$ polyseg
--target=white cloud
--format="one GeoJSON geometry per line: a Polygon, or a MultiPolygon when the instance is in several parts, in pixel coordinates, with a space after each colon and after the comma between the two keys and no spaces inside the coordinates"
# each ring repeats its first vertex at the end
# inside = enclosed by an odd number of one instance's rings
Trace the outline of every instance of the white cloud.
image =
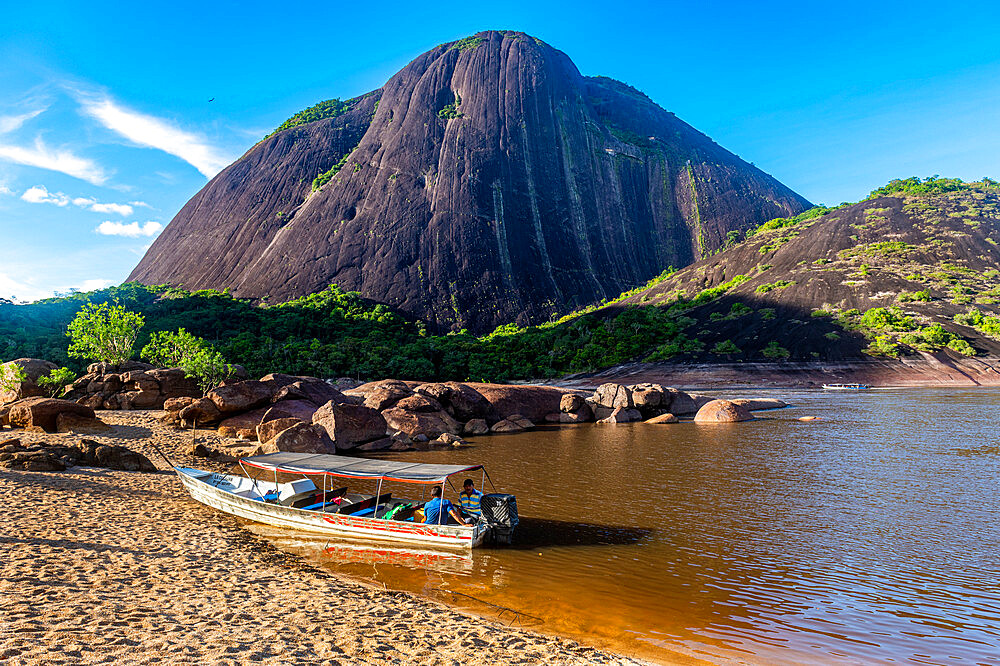
{"type": "Polygon", "coordinates": [[[21,199],[29,203],[48,203],[63,207],[67,206],[70,202],[70,198],[60,192],[50,194],[44,186],[33,186],[22,194],[21,199]]]}
{"type": "Polygon", "coordinates": [[[42,113],[45,109],[44,108],[35,111],[13,116],[0,116],[0,134],[8,133],[17,130],[27,121],[42,113]]]}
{"type": "Polygon", "coordinates": [[[134,207],[139,207],[152,208],[151,204],[141,201],[129,201],[128,204],[134,207]]]}
{"type": "Polygon", "coordinates": [[[107,128],[142,146],[155,148],[176,156],[192,165],[206,177],[211,178],[225,167],[230,161],[203,138],[174,126],[168,121],[131,110],[117,104],[107,97],[99,98],[80,96],[79,101],[85,113],[96,119],[107,128]]]}
{"type": "Polygon", "coordinates": [[[95,212],[104,214],[115,213],[126,217],[135,212],[131,204],[102,203],[91,197],[81,197],[71,198],[62,192],[50,193],[42,184],[30,188],[21,196],[22,200],[31,203],[50,203],[62,207],[71,203],[76,206],[95,212]]]}
{"type": "Polygon", "coordinates": [[[11,189],[3,185],[0,185],[0,194],[5,195],[12,195],[15,193],[11,189]]]}
{"type": "Polygon", "coordinates": [[[76,288],[80,291],[85,292],[97,290],[110,286],[115,282],[107,279],[89,279],[84,281],[76,288]]]}
{"type": "Polygon", "coordinates": [[[95,163],[91,160],[80,157],[66,150],[52,149],[46,146],[39,136],[35,141],[33,148],[0,143],[0,159],[23,165],[56,171],[81,179],[96,185],[103,184],[107,179],[105,172],[95,163]]]}
{"type": "Polygon", "coordinates": [[[0,273],[0,297],[22,301],[31,301],[50,296],[52,292],[42,289],[27,282],[16,280],[5,273],[0,273]]]}
{"type": "Polygon", "coordinates": [[[141,226],[137,221],[127,224],[119,222],[105,221],[100,224],[95,230],[98,234],[112,236],[122,236],[132,238],[137,238],[141,236],[151,237],[159,232],[163,227],[161,223],[153,221],[148,221],[141,226]]]}

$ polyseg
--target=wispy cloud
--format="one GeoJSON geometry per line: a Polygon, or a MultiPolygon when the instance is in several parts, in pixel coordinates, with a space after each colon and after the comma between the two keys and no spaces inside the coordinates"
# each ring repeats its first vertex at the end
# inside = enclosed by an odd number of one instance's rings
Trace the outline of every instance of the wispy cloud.
{"type": "Polygon", "coordinates": [[[206,177],[211,178],[225,167],[231,161],[203,138],[193,133],[178,128],[168,121],[123,107],[107,97],[93,97],[81,94],[78,98],[84,112],[95,119],[106,127],[139,145],[158,149],[180,158],[193,166],[206,177]]]}
{"type": "Polygon", "coordinates": [[[42,108],[37,110],[18,115],[8,116],[0,116],[0,134],[12,132],[20,128],[24,123],[42,113],[46,109],[42,108]]]}
{"type": "Polygon", "coordinates": [[[156,235],[163,227],[161,223],[153,221],[148,221],[141,226],[138,222],[126,223],[106,221],[97,226],[95,230],[98,234],[110,236],[122,236],[132,238],[136,238],[144,236],[149,237],[156,235]]]}
{"type": "Polygon", "coordinates": [[[72,198],[61,192],[50,193],[42,184],[30,188],[22,194],[21,199],[29,203],[48,203],[63,207],[71,203],[75,206],[95,212],[104,214],[113,213],[127,217],[135,211],[132,203],[136,205],[149,206],[143,202],[129,202],[131,204],[104,203],[90,197],[80,197],[72,198]]]}
{"type": "Polygon", "coordinates": [[[0,185],[0,195],[13,195],[14,191],[4,185],[0,185]]]}
{"type": "Polygon", "coordinates": [[[0,272],[0,297],[17,300],[24,300],[28,301],[46,297],[52,293],[26,281],[18,280],[5,273],[0,272]]]}
{"type": "Polygon", "coordinates": [[[114,280],[102,279],[86,279],[76,288],[84,292],[92,291],[105,288],[114,284],[114,280]]]}
{"type": "Polygon", "coordinates": [[[107,174],[95,163],[91,160],[78,156],[67,150],[54,149],[45,145],[39,136],[35,141],[33,147],[27,147],[0,143],[0,158],[14,163],[60,172],[86,181],[96,185],[100,185],[107,181],[107,174]]]}

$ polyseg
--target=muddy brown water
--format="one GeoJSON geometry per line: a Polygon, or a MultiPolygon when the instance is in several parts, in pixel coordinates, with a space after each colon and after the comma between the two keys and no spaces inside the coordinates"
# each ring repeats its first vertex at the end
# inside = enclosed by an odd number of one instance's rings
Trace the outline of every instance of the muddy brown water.
{"type": "Polygon", "coordinates": [[[513,624],[564,635],[648,660],[768,663],[988,663],[1000,661],[1000,441],[997,428],[1000,389],[910,389],[857,392],[772,392],[793,402],[793,408],[761,413],[758,422],[729,425],[584,425],[477,439],[472,448],[395,454],[396,459],[463,464],[483,463],[500,490],[516,493],[522,520],[511,549],[476,549],[472,554],[331,542],[255,527],[276,545],[305,555],[334,571],[437,598],[513,624]],[[821,420],[801,422],[799,416],[820,416],[821,420]]]}

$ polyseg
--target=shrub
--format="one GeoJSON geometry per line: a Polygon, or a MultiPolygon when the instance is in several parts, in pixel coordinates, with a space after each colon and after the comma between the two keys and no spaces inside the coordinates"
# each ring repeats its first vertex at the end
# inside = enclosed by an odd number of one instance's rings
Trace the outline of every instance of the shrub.
{"type": "Polygon", "coordinates": [[[946,346],[954,351],[967,356],[976,356],[976,350],[965,340],[959,337],[955,337],[948,342],[946,346]]]}
{"type": "Polygon", "coordinates": [[[62,367],[50,371],[47,375],[39,377],[36,383],[44,390],[48,396],[56,398],[61,397],[65,392],[65,387],[76,379],[76,375],[70,368],[62,367]]]}
{"type": "Polygon", "coordinates": [[[913,292],[903,291],[898,295],[897,300],[901,303],[918,301],[921,302],[930,302],[932,299],[930,292],[927,290],[919,290],[921,291],[913,292]]]}
{"type": "Polygon", "coordinates": [[[5,392],[13,392],[17,390],[20,384],[28,379],[26,372],[22,367],[13,363],[0,366],[0,391],[5,392]]]}
{"type": "Polygon", "coordinates": [[[762,351],[763,355],[768,358],[787,358],[790,356],[790,352],[776,341],[772,340],[762,351]]]}
{"type": "Polygon", "coordinates": [[[723,355],[737,354],[742,352],[731,340],[727,339],[717,343],[712,349],[712,353],[723,355]]]}
{"type": "Polygon", "coordinates": [[[179,367],[185,370],[186,376],[196,378],[203,394],[216,387],[224,380],[233,375],[233,368],[227,362],[223,355],[203,339],[193,335],[182,328],[175,332],[159,332],[152,334],[150,342],[141,350],[142,357],[155,365],[166,367],[179,367]]]}
{"type": "Polygon", "coordinates": [[[776,289],[784,289],[794,284],[794,281],[781,280],[771,283],[763,284],[757,287],[756,292],[762,294],[764,294],[776,289]]]}
{"type": "Polygon", "coordinates": [[[861,328],[872,332],[895,331],[910,331],[916,328],[916,323],[912,318],[904,314],[900,308],[896,307],[883,308],[881,307],[868,310],[861,317],[859,323],[861,328]]]}
{"type": "Polygon", "coordinates": [[[72,339],[67,353],[73,357],[102,362],[107,362],[117,365],[129,360],[132,356],[134,343],[144,324],[144,317],[138,313],[127,311],[123,305],[111,305],[105,302],[100,304],[88,303],[81,308],[67,327],[67,335],[72,339]]]}
{"type": "Polygon", "coordinates": [[[265,139],[279,132],[301,125],[341,115],[350,109],[350,104],[351,100],[344,102],[339,99],[336,98],[328,100],[322,101],[293,115],[272,132],[265,137],[265,139]]]}
{"type": "Polygon", "coordinates": [[[748,239],[757,234],[779,229],[798,225],[802,222],[822,216],[833,209],[822,206],[816,206],[790,218],[776,218],[764,223],[757,228],[747,231],[746,236],[748,239]]]}
{"type": "Polygon", "coordinates": [[[831,331],[823,335],[825,338],[832,341],[840,340],[840,334],[835,331],[831,331]]]}
{"type": "Polygon", "coordinates": [[[762,308],[757,311],[760,315],[763,320],[773,320],[776,316],[774,308],[762,308]]]}
{"type": "Polygon", "coordinates": [[[956,323],[972,327],[976,330],[991,338],[1000,340],[1000,318],[989,315],[985,315],[977,309],[971,309],[965,313],[955,315],[953,319],[956,323]]]}
{"type": "Polygon", "coordinates": [[[876,337],[869,346],[862,350],[867,354],[875,356],[886,356],[895,358],[899,356],[899,351],[891,335],[882,335],[876,337]]]}

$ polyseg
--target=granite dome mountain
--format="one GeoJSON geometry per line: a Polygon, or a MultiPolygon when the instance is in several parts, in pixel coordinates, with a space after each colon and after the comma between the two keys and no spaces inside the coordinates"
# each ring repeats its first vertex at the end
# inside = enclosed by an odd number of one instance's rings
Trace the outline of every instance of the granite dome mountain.
{"type": "Polygon", "coordinates": [[[808,202],[775,179],[722,148],[630,86],[605,77],[584,77],[565,54],[522,32],[489,31],[435,48],[416,58],[379,89],[348,101],[330,100],[297,114],[215,177],[182,208],[128,278],[144,283],[181,285],[188,289],[229,288],[234,295],[278,302],[322,290],[332,282],[429,323],[433,329],[484,332],[506,322],[533,323],[584,304],[611,298],[673,266],[686,266],[726,244],[729,232],[743,232],[773,218],[796,214],[808,208],[808,202]]]}

